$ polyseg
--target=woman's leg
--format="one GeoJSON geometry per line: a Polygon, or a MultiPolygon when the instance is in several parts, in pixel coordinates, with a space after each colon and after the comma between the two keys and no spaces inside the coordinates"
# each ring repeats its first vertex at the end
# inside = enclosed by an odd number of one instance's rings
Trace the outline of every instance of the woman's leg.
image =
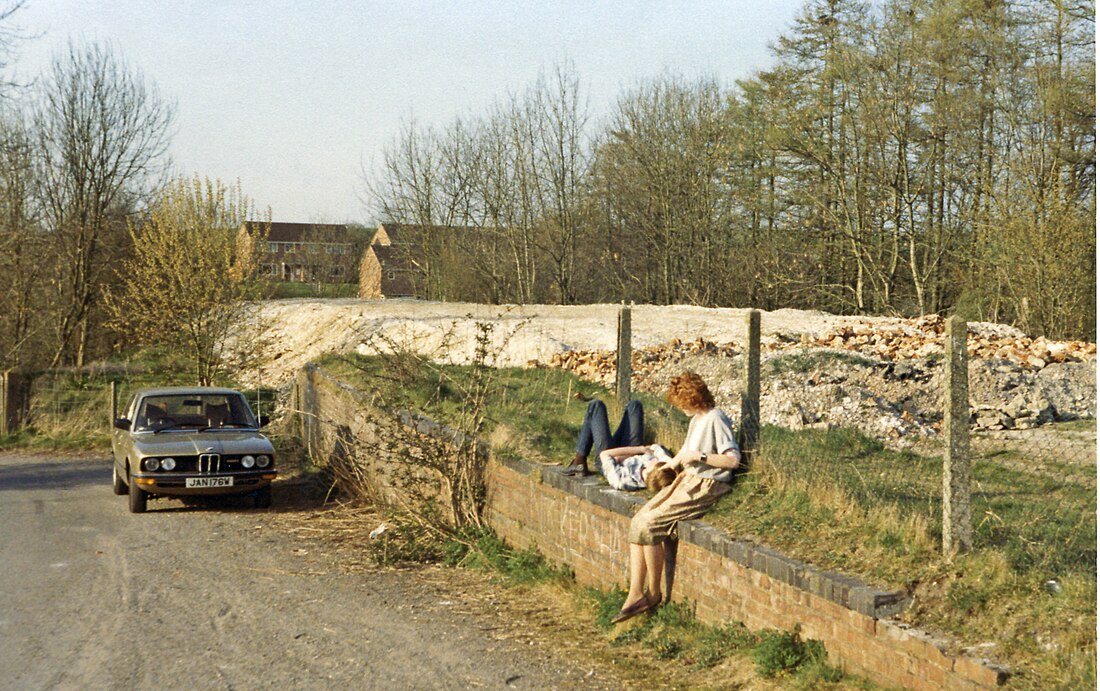
{"type": "Polygon", "coordinates": [[[645,557],[645,545],[630,543],[629,548],[629,590],[623,608],[624,610],[640,600],[644,596],[647,579],[647,565],[645,557]]]}
{"type": "Polygon", "coordinates": [[[663,544],[645,545],[630,542],[629,563],[629,590],[623,606],[618,615],[612,621],[616,623],[626,620],[653,608],[661,601],[661,576],[663,572],[664,558],[663,544]],[[646,585],[650,587],[647,595],[646,585]]]}
{"type": "Polygon", "coordinates": [[[648,577],[648,597],[651,604],[658,603],[662,597],[662,583],[665,559],[664,542],[659,542],[654,545],[643,545],[643,555],[646,563],[645,570],[648,577]]]}

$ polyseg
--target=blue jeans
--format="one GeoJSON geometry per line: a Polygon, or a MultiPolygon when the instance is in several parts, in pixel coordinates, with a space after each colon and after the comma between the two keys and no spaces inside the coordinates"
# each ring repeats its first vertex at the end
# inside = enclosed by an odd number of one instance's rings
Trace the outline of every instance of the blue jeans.
{"type": "Polygon", "coordinates": [[[605,449],[627,446],[639,446],[643,445],[644,420],[643,406],[640,401],[634,400],[629,401],[624,410],[621,420],[613,435],[610,429],[606,405],[602,401],[593,400],[588,405],[576,447],[577,454],[586,457],[594,450],[597,455],[605,449]]]}

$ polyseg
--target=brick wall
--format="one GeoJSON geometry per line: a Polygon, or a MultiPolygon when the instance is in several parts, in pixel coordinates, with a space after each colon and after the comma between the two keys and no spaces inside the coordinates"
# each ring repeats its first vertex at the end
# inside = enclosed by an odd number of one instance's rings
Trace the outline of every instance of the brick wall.
{"type": "MultiPolygon", "coordinates": [[[[787,629],[800,625],[803,637],[822,641],[833,663],[883,685],[916,689],[987,689],[1004,683],[1008,673],[988,661],[946,654],[946,643],[891,619],[907,605],[904,594],[877,590],[853,578],[815,568],[766,547],[732,539],[700,520],[681,523],[675,561],[675,580],[669,592],[674,599],[695,602],[697,618],[706,622],[740,621],[751,629],[787,629]]],[[[595,479],[563,476],[555,469],[523,461],[492,460],[489,465],[487,518],[498,535],[517,549],[533,546],[552,563],[564,563],[572,569],[579,584],[608,588],[627,582],[627,529],[632,512],[645,500],[640,495],[612,490],[595,479]]],[[[365,436],[352,438],[371,447],[355,457],[369,458],[378,478],[390,477],[380,470],[387,464],[382,444],[365,441],[401,419],[420,434],[436,437],[450,433],[446,428],[420,419],[371,410],[366,397],[314,367],[300,373],[295,391],[295,407],[303,413],[303,435],[318,459],[334,451],[341,436],[330,430],[362,430],[365,436]]]]}

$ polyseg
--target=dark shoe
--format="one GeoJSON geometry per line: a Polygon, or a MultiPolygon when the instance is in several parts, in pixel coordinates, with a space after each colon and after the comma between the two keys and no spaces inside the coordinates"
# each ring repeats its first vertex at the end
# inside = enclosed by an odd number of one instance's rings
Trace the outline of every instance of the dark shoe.
{"type": "Polygon", "coordinates": [[[659,596],[656,601],[651,602],[647,596],[644,596],[629,607],[624,607],[610,622],[614,624],[620,623],[657,607],[662,600],[659,596]]]}
{"type": "Polygon", "coordinates": [[[570,464],[561,471],[564,475],[585,477],[589,475],[590,473],[585,464],[570,464]]]}

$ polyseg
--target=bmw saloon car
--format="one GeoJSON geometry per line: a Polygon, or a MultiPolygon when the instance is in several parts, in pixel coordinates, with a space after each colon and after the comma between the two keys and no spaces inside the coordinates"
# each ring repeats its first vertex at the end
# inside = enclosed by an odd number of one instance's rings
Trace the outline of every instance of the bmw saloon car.
{"type": "Polygon", "coordinates": [[[130,512],[144,513],[149,498],[221,495],[251,495],[257,509],[271,506],[271,483],[277,476],[272,443],[259,431],[267,422],[266,416],[256,417],[242,394],[234,389],[202,387],[142,389],[132,397],[122,417],[114,420],[112,433],[113,489],[116,495],[128,495],[130,512]]]}

